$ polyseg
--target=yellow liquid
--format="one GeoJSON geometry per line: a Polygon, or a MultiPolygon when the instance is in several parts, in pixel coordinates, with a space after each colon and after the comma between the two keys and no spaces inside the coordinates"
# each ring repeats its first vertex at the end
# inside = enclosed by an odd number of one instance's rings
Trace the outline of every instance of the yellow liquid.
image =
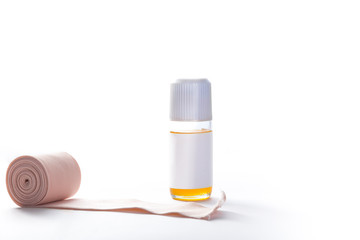
{"type": "Polygon", "coordinates": [[[186,131],[180,132],[174,131],[170,131],[170,133],[177,134],[196,134],[207,133],[212,132],[212,130],[206,129],[199,129],[201,130],[196,130],[186,131]]]}
{"type": "Polygon", "coordinates": [[[199,201],[209,199],[212,191],[212,187],[206,187],[208,188],[192,189],[180,189],[170,188],[170,192],[173,199],[177,200],[186,201],[199,201]]]}
{"type": "MultiPolygon", "coordinates": [[[[212,187],[206,187],[208,188],[190,189],[180,189],[170,188],[170,192],[173,199],[183,201],[200,201],[205,200],[210,198],[212,190],[212,187]]],[[[207,133],[212,132],[212,130],[206,129],[203,129],[199,130],[194,130],[186,132],[182,132],[170,131],[170,133],[177,134],[196,134],[207,133]]]]}

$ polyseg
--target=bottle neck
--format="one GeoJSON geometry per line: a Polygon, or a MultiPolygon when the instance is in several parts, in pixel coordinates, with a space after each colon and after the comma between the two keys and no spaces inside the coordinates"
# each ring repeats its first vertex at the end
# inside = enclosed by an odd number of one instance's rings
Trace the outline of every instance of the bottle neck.
{"type": "Polygon", "coordinates": [[[175,133],[202,133],[211,132],[212,130],[212,121],[170,121],[170,132],[175,133]]]}

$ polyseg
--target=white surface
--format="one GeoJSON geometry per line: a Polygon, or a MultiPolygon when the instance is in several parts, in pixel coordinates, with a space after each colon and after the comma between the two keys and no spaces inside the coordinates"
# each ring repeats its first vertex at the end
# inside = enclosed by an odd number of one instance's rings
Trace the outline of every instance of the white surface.
{"type": "Polygon", "coordinates": [[[158,239],[196,239],[359,239],[360,198],[359,194],[360,124],[359,104],[360,54],[360,9],[357,1],[124,1],[0,1],[0,180],[0,239],[139,239],[143,238],[158,239]],[[114,198],[123,197],[168,199],[168,145],[169,83],[177,78],[208,78],[212,84],[213,96],[214,136],[214,185],[225,190],[228,200],[219,219],[210,222],[195,220],[136,214],[17,209],[7,195],[4,182],[7,165],[16,155],[57,151],[68,151],[79,161],[83,174],[82,184],[76,196],[84,198],[114,198]]]}
{"type": "Polygon", "coordinates": [[[213,183],[213,132],[208,132],[206,133],[191,133],[186,134],[170,133],[170,153],[169,157],[170,165],[170,187],[180,189],[195,189],[212,187],[213,183]]]}

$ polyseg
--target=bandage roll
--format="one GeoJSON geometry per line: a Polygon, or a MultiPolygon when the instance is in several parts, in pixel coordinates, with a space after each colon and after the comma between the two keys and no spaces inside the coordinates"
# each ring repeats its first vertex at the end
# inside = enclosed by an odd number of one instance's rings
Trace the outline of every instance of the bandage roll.
{"type": "Polygon", "coordinates": [[[21,156],[12,161],[7,169],[6,180],[7,189],[10,196],[15,203],[20,206],[34,206],[66,199],[74,195],[79,190],[81,179],[81,174],[79,166],[75,159],[68,153],[63,152],[61,153],[33,156],[21,156]]]}
{"type": "Polygon", "coordinates": [[[55,154],[33,156],[21,156],[12,161],[7,169],[6,182],[9,195],[16,204],[22,207],[50,208],[59,209],[95,211],[129,212],[138,213],[147,213],[174,216],[181,216],[202,219],[211,219],[217,210],[222,206],[226,199],[225,193],[221,191],[219,199],[216,204],[210,207],[206,207],[196,203],[164,204],[147,202],[134,199],[100,200],[93,200],[70,198],[79,190],[81,179],[81,174],[79,166],[75,159],[67,153],[57,153],[55,154]]]}

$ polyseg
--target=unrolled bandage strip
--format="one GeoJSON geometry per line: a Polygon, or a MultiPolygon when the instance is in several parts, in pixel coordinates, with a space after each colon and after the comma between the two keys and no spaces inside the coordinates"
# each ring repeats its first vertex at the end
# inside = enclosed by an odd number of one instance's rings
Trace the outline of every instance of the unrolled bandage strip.
{"type": "Polygon", "coordinates": [[[225,193],[221,192],[219,200],[213,207],[206,207],[197,203],[167,204],[151,203],[133,199],[107,200],[98,201],[94,200],[72,199],[67,199],[74,195],[79,189],[81,180],[81,174],[79,165],[73,157],[67,153],[57,153],[57,154],[33,156],[22,156],[17,158],[11,162],[7,170],[6,181],[8,191],[10,196],[15,203],[22,207],[27,207],[48,208],[78,210],[99,211],[131,212],[138,213],[149,213],[162,215],[181,216],[203,219],[210,219],[226,200],[225,193]]]}

